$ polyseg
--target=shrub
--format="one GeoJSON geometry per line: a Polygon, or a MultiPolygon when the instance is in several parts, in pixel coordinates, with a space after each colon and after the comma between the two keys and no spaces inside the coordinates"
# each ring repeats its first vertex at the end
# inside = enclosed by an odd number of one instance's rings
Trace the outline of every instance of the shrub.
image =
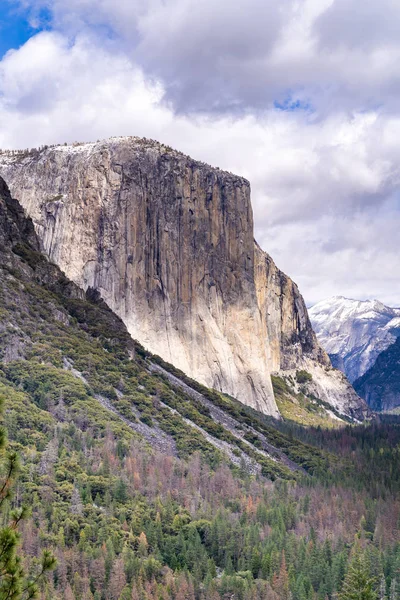
{"type": "Polygon", "coordinates": [[[296,371],[296,379],[299,384],[303,384],[312,381],[312,375],[308,372],[304,370],[298,370],[300,371],[296,371]]]}

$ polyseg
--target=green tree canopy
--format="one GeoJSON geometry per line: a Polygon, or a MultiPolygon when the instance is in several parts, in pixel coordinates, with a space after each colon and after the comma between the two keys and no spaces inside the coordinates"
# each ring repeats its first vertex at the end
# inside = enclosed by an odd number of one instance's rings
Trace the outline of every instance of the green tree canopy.
{"type": "Polygon", "coordinates": [[[339,596],[340,600],[377,600],[378,595],[377,590],[377,582],[375,577],[371,576],[371,569],[367,558],[359,546],[357,546],[350,561],[349,566],[343,584],[342,590],[339,596]]]}
{"type": "MultiPolygon", "coordinates": [[[[53,568],[55,564],[55,560],[51,553],[45,551],[36,572],[27,578],[24,572],[18,550],[19,539],[18,526],[20,522],[26,515],[26,509],[23,507],[9,511],[9,504],[12,497],[12,490],[19,467],[17,454],[8,450],[5,427],[0,426],[0,471],[1,475],[0,488],[0,600],[27,600],[35,597],[38,590],[38,583],[43,574],[53,568]]],[[[0,394],[0,415],[2,416],[4,408],[4,397],[0,394]]]]}

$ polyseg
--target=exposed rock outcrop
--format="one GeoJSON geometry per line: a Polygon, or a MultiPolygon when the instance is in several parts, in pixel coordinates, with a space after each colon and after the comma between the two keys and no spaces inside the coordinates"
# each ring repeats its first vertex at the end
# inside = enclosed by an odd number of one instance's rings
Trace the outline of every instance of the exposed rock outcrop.
{"type": "Polygon", "coordinates": [[[297,286],[290,278],[277,268],[271,257],[263,251],[256,242],[255,278],[258,302],[270,349],[270,361],[272,372],[298,368],[305,356],[323,366],[330,367],[330,362],[328,356],[318,343],[310,322],[306,306],[297,286]]]}
{"type": "Polygon", "coordinates": [[[116,138],[104,142],[55,147],[23,154],[4,154],[0,156],[0,172],[32,218],[46,254],[78,285],[97,289],[108,304],[125,322],[130,333],[151,351],[158,354],[204,384],[219,389],[268,414],[278,415],[270,378],[270,372],[302,368],[306,364],[317,373],[323,372],[330,385],[319,385],[319,393],[343,412],[350,412],[363,404],[344,378],[331,369],[328,357],[320,348],[312,331],[304,303],[294,283],[277,269],[271,259],[254,243],[250,187],[246,180],[210,167],[155,142],[133,138],[116,138]]]}
{"type": "Polygon", "coordinates": [[[296,372],[304,370],[313,377],[301,386],[310,395],[315,396],[330,404],[339,412],[349,415],[358,420],[365,419],[367,410],[344,375],[332,367],[329,357],[319,344],[311,324],[306,306],[297,286],[289,277],[279,270],[270,256],[262,250],[256,242],[255,261],[255,278],[258,302],[261,312],[265,335],[268,341],[271,372],[283,376],[292,376],[292,381],[296,380],[296,372]]]}
{"type": "MultiPolygon", "coordinates": [[[[39,250],[39,242],[36,235],[32,221],[26,218],[23,209],[19,203],[12,198],[8,188],[4,180],[0,176],[0,248],[8,251],[13,245],[23,241],[30,243],[35,250],[39,250]]],[[[1,256],[4,261],[7,255],[5,254],[1,256]]]]}

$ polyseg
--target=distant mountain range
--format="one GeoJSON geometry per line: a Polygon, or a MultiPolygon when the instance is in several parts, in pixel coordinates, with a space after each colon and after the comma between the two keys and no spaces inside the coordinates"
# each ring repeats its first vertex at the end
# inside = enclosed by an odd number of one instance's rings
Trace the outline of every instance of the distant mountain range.
{"type": "Polygon", "coordinates": [[[389,411],[400,407],[400,335],[396,341],[378,356],[373,366],[360,378],[354,382],[354,386],[359,395],[365,399],[373,411],[389,411]]]}
{"type": "Polygon", "coordinates": [[[398,339],[400,335],[400,308],[389,307],[376,300],[363,301],[350,299],[341,296],[337,296],[316,304],[309,311],[311,322],[321,344],[328,353],[334,366],[343,371],[354,385],[356,390],[374,410],[385,410],[400,405],[400,343],[398,339]]]}

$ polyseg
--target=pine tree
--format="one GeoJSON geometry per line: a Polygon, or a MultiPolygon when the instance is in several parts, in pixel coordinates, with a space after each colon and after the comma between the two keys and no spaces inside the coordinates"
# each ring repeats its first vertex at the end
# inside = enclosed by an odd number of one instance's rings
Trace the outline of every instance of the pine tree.
{"type": "MultiPolygon", "coordinates": [[[[25,577],[20,558],[17,553],[19,541],[18,525],[26,515],[26,510],[22,508],[11,511],[11,518],[9,519],[8,505],[12,495],[13,485],[18,472],[18,458],[15,452],[7,452],[7,437],[4,427],[0,427],[0,471],[2,478],[0,486],[0,600],[26,600],[36,597],[37,583],[44,573],[55,566],[55,558],[48,552],[44,552],[38,572],[32,577],[28,579],[25,577]]],[[[0,395],[0,416],[3,412],[4,398],[0,395]]]]}
{"type": "Polygon", "coordinates": [[[398,588],[396,579],[392,579],[391,583],[390,588],[389,596],[390,600],[397,600],[398,598],[398,588]]]}
{"type": "Polygon", "coordinates": [[[382,574],[380,578],[379,589],[379,600],[385,600],[386,596],[386,583],[384,575],[382,574]]]}
{"type": "Polygon", "coordinates": [[[113,568],[111,572],[109,584],[108,589],[108,597],[112,600],[119,600],[120,595],[125,587],[126,585],[126,577],[124,571],[124,565],[122,559],[117,559],[114,563],[113,568]]]}
{"type": "Polygon", "coordinates": [[[138,541],[138,554],[143,558],[147,556],[148,552],[148,543],[147,539],[146,534],[142,531],[139,536],[138,541]]]}
{"type": "Polygon", "coordinates": [[[273,583],[273,587],[279,596],[281,600],[290,600],[291,596],[289,585],[289,577],[286,564],[286,559],[285,554],[286,553],[282,552],[282,556],[280,569],[279,574],[275,575],[273,583]]]}
{"type": "Polygon", "coordinates": [[[375,578],[371,576],[370,569],[366,559],[360,548],[356,548],[350,562],[344,581],[341,593],[339,595],[340,600],[377,600],[378,596],[377,589],[377,583],[375,578]]]}

